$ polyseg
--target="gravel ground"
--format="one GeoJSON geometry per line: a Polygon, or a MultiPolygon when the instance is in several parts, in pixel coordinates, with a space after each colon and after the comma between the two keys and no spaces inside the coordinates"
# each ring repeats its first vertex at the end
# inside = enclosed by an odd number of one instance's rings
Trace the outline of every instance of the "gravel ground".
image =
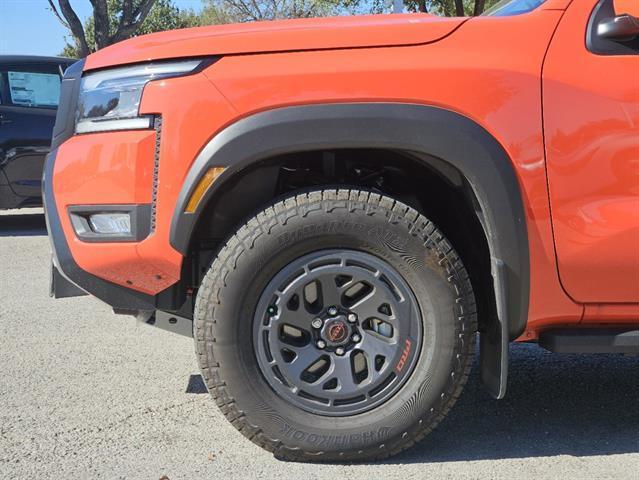
{"type": "Polygon", "coordinates": [[[190,340],[134,323],[131,318],[113,315],[107,306],[89,297],[55,300],[48,297],[49,247],[40,210],[29,210],[0,217],[0,479],[133,478],[137,479],[262,478],[296,479],[333,478],[451,478],[568,479],[639,478],[639,360],[630,357],[553,355],[531,345],[511,346],[511,373],[506,400],[491,400],[480,387],[476,368],[458,404],[439,428],[417,447],[386,462],[362,465],[310,465],[280,462],[245,439],[228,424],[203,389],[190,340]]]}

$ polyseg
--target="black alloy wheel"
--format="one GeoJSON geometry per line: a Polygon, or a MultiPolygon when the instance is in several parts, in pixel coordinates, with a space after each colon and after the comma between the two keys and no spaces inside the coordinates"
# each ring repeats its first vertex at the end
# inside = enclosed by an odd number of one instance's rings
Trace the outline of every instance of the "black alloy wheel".
{"type": "Polygon", "coordinates": [[[272,388],[294,405],[310,412],[332,416],[351,415],[368,410],[383,402],[397,392],[411,371],[421,345],[421,315],[414,295],[405,281],[388,263],[368,253],[345,250],[322,250],[297,259],[280,271],[267,286],[259,300],[254,322],[253,343],[262,372],[272,388]]]}

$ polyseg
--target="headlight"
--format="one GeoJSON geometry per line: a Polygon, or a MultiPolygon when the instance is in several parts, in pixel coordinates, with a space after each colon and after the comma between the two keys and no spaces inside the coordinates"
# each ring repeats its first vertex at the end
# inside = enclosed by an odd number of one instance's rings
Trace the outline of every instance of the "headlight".
{"type": "Polygon", "coordinates": [[[149,116],[139,116],[139,107],[144,86],[150,81],[170,77],[179,76],[193,71],[201,64],[202,59],[171,62],[153,63],[105,70],[87,74],[82,79],[81,84],[76,126],[76,133],[83,133],[130,129],[144,129],[152,127],[153,118],[149,116]]]}

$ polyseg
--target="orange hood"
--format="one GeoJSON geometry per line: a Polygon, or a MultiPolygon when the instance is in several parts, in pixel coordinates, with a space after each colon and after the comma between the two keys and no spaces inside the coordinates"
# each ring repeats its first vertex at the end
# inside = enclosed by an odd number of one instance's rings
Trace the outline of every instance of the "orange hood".
{"type": "Polygon", "coordinates": [[[465,22],[467,18],[446,18],[423,14],[403,14],[399,15],[374,15],[257,22],[192,28],[155,33],[130,39],[108,47],[88,56],[85,66],[86,70],[139,62],[173,58],[273,52],[411,45],[435,42],[448,35],[465,22]]]}

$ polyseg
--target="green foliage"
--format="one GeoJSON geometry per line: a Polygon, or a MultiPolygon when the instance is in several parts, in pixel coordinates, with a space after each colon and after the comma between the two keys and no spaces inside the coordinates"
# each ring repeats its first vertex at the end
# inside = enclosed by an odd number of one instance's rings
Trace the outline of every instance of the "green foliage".
{"type": "Polygon", "coordinates": [[[152,8],[148,16],[143,23],[135,35],[142,35],[154,32],[198,26],[199,24],[198,16],[193,11],[187,10],[181,10],[174,5],[171,0],[156,0],[155,4],[152,8]]]}
{"type": "Polygon", "coordinates": [[[201,25],[292,18],[299,18],[318,17],[345,14],[365,13],[360,0],[204,0],[204,7],[200,15],[200,21],[201,25]]]}
{"type": "MultiPolygon", "coordinates": [[[[156,0],[147,17],[137,30],[133,36],[143,35],[149,33],[167,30],[191,27],[200,25],[200,19],[196,13],[190,10],[182,10],[175,6],[171,0],[156,0]]],[[[122,0],[108,0],[109,24],[109,34],[114,34],[116,32],[122,11],[122,0]]],[[[89,17],[84,26],[87,43],[92,52],[96,50],[94,21],[93,17],[89,17]]],[[[76,42],[70,43],[68,41],[60,55],[75,58],[80,58],[80,52],[76,42]]],[[[135,0],[134,3],[138,3],[142,0],[135,0]]]]}
{"type": "MultiPolygon", "coordinates": [[[[429,10],[430,13],[447,16],[456,16],[456,4],[455,0],[433,0],[425,3],[430,3],[431,8],[429,10]]],[[[463,0],[462,3],[465,17],[474,15],[477,3],[477,0],[463,0]]],[[[483,8],[477,13],[481,13],[499,0],[486,0],[483,3],[483,8]]],[[[411,2],[407,2],[409,5],[411,2]]]]}
{"type": "MultiPolygon", "coordinates": [[[[67,44],[66,42],[65,46],[59,55],[63,57],[76,59],[80,57],[80,53],[79,55],[78,49],[75,44],[70,44],[67,39],[67,44]]],[[[66,41],[66,36],[65,39],[66,41]]]]}
{"type": "MultiPolygon", "coordinates": [[[[455,16],[457,13],[456,0],[404,0],[404,4],[407,11],[412,12],[426,11],[431,14],[442,16],[455,16]]],[[[475,15],[476,8],[481,13],[500,0],[486,0],[483,2],[480,0],[462,0],[459,2],[463,7],[465,17],[475,15]],[[481,8],[481,3],[483,3],[483,8],[481,8]]],[[[388,13],[392,11],[392,0],[373,0],[370,9],[371,13],[388,13]]]]}

